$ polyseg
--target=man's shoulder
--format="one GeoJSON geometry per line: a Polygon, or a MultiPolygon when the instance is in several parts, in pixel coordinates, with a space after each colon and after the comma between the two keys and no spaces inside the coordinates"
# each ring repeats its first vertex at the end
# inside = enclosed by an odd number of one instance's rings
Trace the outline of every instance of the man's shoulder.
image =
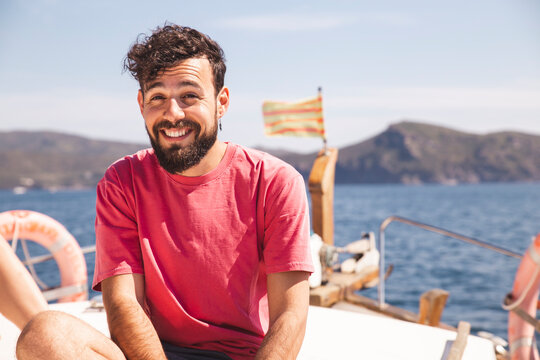
{"type": "Polygon", "coordinates": [[[233,145],[237,147],[237,158],[244,161],[236,162],[239,164],[244,164],[269,175],[274,174],[278,174],[290,176],[295,176],[300,175],[296,169],[291,165],[283,160],[265,151],[247,147],[240,145],[233,145]]]}
{"type": "Polygon", "coordinates": [[[147,149],[142,149],[133,154],[127,155],[123,157],[118,159],[111,164],[109,168],[123,168],[129,166],[143,166],[152,163],[155,156],[152,148],[145,148],[147,149]]]}
{"type": "Polygon", "coordinates": [[[154,152],[152,148],[145,148],[147,149],[142,149],[130,155],[127,155],[117,160],[110,165],[105,172],[104,179],[118,176],[122,178],[131,174],[136,173],[140,173],[143,169],[148,168],[154,166],[157,161],[155,158],[154,152]]]}

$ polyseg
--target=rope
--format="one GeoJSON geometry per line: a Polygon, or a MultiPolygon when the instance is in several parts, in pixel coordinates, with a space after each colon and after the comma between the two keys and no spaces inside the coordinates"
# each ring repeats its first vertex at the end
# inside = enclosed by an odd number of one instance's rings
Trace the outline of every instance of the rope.
{"type": "Polygon", "coordinates": [[[79,284],[73,285],[63,287],[55,288],[49,290],[43,291],[43,295],[47,301],[55,300],[64,297],[80,293],[87,293],[87,289],[85,284],[79,284]]]}
{"type": "Polygon", "coordinates": [[[535,271],[534,276],[531,277],[527,286],[518,299],[512,303],[509,302],[513,299],[513,295],[510,293],[506,296],[505,300],[502,305],[502,308],[507,311],[512,311],[516,309],[523,301],[525,297],[526,297],[535,281],[536,277],[540,274],[540,269],[538,266],[535,271]]]}
{"type": "Polygon", "coordinates": [[[536,342],[534,338],[527,338],[523,337],[523,338],[516,339],[510,346],[510,355],[512,356],[519,348],[524,347],[536,347],[536,342]]]}
{"type": "MultiPolygon", "coordinates": [[[[37,284],[43,289],[47,289],[49,288],[38,276],[33,265],[30,261],[31,257],[27,247],[26,240],[21,239],[21,244],[27,265],[32,277],[37,284]]],[[[15,253],[19,240],[20,224],[17,218],[15,218],[14,225],[14,229],[12,241],[11,247],[15,253]]]]}
{"type": "Polygon", "coordinates": [[[533,243],[529,248],[528,252],[533,262],[535,262],[537,266],[533,276],[532,275],[525,289],[520,296],[515,302],[511,303],[510,302],[514,296],[510,293],[507,295],[502,305],[502,308],[507,311],[512,311],[518,307],[523,301],[531,289],[536,279],[540,273],[540,255],[537,253],[533,243]]]}
{"type": "Polygon", "coordinates": [[[513,312],[521,318],[532,326],[533,326],[536,331],[540,333],[540,322],[533,317],[527,312],[520,308],[515,309],[511,310],[513,312]]]}
{"type": "MultiPolygon", "coordinates": [[[[537,253],[533,242],[528,250],[529,255],[532,261],[536,264],[536,268],[526,287],[519,298],[512,303],[513,297],[512,293],[508,293],[503,301],[502,308],[507,311],[511,311],[514,313],[527,323],[534,327],[535,331],[540,333],[540,322],[523,309],[519,307],[529,293],[540,273],[540,255],[537,253]]],[[[534,337],[532,338],[520,338],[513,341],[510,345],[510,354],[512,355],[518,348],[535,345],[534,337]]]]}
{"type": "Polygon", "coordinates": [[[35,281],[41,288],[45,290],[49,288],[38,276],[33,264],[31,264],[33,263],[28,261],[29,259],[30,261],[31,257],[29,253],[27,245],[26,240],[21,240],[23,251],[25,257],[25,261],[27,261],[29,270],[32,276],[35,281]]]}
{"type": "Polygon", "coordinates": [[[16,217],[14,224],[14,229],[12,243],[12,249],[15,253],[17,247],[19,232],[19,223],[16,217]]]}

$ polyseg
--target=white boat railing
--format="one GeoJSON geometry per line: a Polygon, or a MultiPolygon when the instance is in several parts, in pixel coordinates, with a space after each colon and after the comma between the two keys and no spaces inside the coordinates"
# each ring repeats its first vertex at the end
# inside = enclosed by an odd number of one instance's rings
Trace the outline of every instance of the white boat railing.
{"type": "MultiPolygon", "coordinates": [[[[20,239],[24,252],[23,251],[24,258],[21,262],[28,267],[29,270],[32,277],[41,289],[43,295],[47,301],[56,300],[66,296],[83,292],[88,293],[88,288],[87,284],[82,284],[51,288],[42,281],[37,274],[33,266],[33,265],[54,259],[54,254],[47,254],[38,256],[30,257],[25,239],[20,239]]],[[[84,254],[95,252],[96,248],[95,244],[87,247],[81,247],[81,252],[84,254]]]]}
{"type": "Polygon", "coordinates": [[[521,259],[522,255],[512,251],[483,241],[434,226],[397,216],[391,216],[382,221],[379,230],[379,251],[380,255],[379,266],[378,302],[379,309],[383,309],[385,306],[385,237],[385,230],[391,222],[399,222],[453,238],[471,244],[495,251],[504,255],[516,258],[521,259]]]}
{"type": "MultiPolygon", "coordinates": [[[[379,228],[379,254],[380,252],[379,269],[378,298],[378,305],[381,310],[386,306],[385,299],[385,231],[389,224],[393,222],[398,222],[417,227],[425,230],[443,235],[494,251],[513,258],[521,259],[523,255],[513,251],[467,236],[438,227],[398,216],[390,216],[383,220],[379,228]]],[[[22,261],[24,265],[31,266],[34,264],[50,260],[54,258],[52,254],[47,254],[42,256],[28,257],[22,261]]],[[[95,252],[96,248],[95,245],[80,248],[83,254],[95,252]]]]}
{"type": "MultiPolygon", "coordinates": [[[[51,254],[46,254],[44,255],[28,258],[22,261],[23,264],[27,266],[43,262],[50,260],[51,260],[55,257],[51,254]]],[[[97,246],[93,245],[92,246],[82,247],[81,250],[83,254],[92,253],[90,252],[95,252],[97,246]]]]}

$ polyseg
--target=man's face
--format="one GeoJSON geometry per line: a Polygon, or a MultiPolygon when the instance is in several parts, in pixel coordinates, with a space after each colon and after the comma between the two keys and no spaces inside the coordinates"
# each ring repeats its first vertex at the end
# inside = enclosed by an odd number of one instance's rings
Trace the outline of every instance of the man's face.
{"type": "Polygon", "coordinates": [[[201,58],[194,58],[183,61],[176,66],[169,69],[152,81],[145,85],[144,96],[139,92],[138,101],[150,140],[161,166],[170,173],[181,173],[199,163],[205,156],[215,143],[217,138],[217,104],[211,67],[207,59],[201,58]]]}

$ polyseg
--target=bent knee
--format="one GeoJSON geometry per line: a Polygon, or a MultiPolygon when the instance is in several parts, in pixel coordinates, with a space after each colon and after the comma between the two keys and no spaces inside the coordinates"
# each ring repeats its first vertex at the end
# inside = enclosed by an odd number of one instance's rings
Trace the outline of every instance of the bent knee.
{"type": "Polygon", "coordinates": [[[16,349],[17,358],[22,359],[30,358],[34,359],[45,356],[59,347],[65,339],[65,336],[60,333],[68,327],[66,325],[72,322],[74,318],[68,314],[56,311],[44,311],[33,317],[23,329],[18,339],[16,349]]]}

